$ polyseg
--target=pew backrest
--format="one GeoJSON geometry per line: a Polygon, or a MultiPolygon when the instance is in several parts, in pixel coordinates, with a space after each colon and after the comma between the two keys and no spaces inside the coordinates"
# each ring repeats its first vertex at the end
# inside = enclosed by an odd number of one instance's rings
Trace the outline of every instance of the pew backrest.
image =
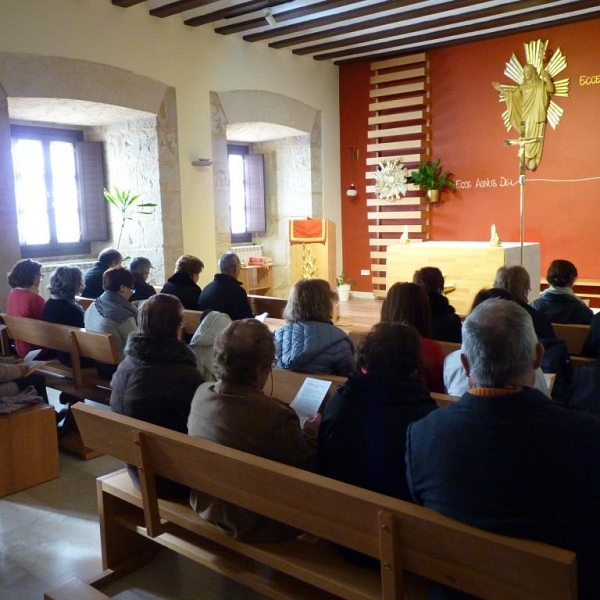
{"type": "Polygon", "coordinates": [[[277,319],[283,319],[282,313],[287,303],[287,299],[277,297],[248,294],[248,298],[253,312],[256,316],[267,312],[270,317],[277,319]]]}
{"type": "Polygon", "coordinates": [[[78,356],[73,345],[73,327],[22,317],[0,313],[0,318],[7,327],[8,338],[30,344],[35,346],[69,354],[71,358],[72,367],[65,366],[55,360],[49,362],[40,369],[40,371],[73,378],[77,385],[81,385],[83,380],[78,356]]]}
{"type": "Polygon", "coordinates": [[[94,302],[94,298],[88,298],[80,296],[76,296],[76,301],[84,310],[84,311],[88,308],[90,304],[94,302]]]}
{"type": "Polygon", "coordinates": [[[333,394],[338,386],[343,385],[348,378],[340,376],[317,373],[307,373],[274,367],[262,391],[268,395],[288,403],[292,402],[307,377],[331,381],[332,385],[329,391],[329,395],[333,394]]]}
{"type": "Polygon", "coordinates": [[[189,309],[184,309],[184,316],[182,325],[184,326],[182,328],[186,336],[193,336],[200,324],[201,319],[203,312],[189,309]]]}
{"type": "Polygon", "coordinates": [[[438,339],[438,342],[442,348],[443,351],[445,356],[457,350],[461,350],[461,345],[460,343],[444,341],[439,341],[438,339]]]}
{"type": "Polygon", "coordinates": [[[151,538],[170,531],[169,523],[162,519],[154,481],[155,476],[163,476],[200,491],[277,520],[324,539],[381,560],[382,591],[371,596],[388,600],[404,598],[405,573],[411,573],[446,584],[486,600],[512,598],[522,600],[575,600],[577,596],[576,563],[574,553],[532,541],[518,540],[482,531],[441,516],[434,511],[207,441],[83,404],[72,407],[81,433],[87,445],[138,467],[142,492],[145,529],[151,538]]]}
{"type": "MultiPolygon", "coordinates": [[[[85,357],[111,365],[117,365],[121,359],[115,338],[112,334],[102,333],[89,331],[75,327],[0,313],[0,318],[7,327],[9,337],[40,347],[62,352],[69,353],[71,360],[71,367],[63,365],[57,361],[51,361],[39,369],[41,374],[56,375],[73,380],[74,390],[90,390],[100,385],[106,387],[110,383],[98,377],[94,369],[81,369],[81,357],[85,357]]],[[[58,388],[66,390],[64,385],[67,381],[62,381],[59,388],[58,382],[54,382],[58,388]]],[[[102,400],[103,396],[97,397],[93,398],[102,400]]],[[[52,384],[52,381],[47,380],[47,384],[52,384]]]]}
{"type": "Polygon", "coordinates": [[[553,323],[552,325],[554,329],[557,338],[564,341],[566,344],[569,355],[580,355],[583,348],[583,345],[588,335],[590,329],[590,325],[553,323]]]}

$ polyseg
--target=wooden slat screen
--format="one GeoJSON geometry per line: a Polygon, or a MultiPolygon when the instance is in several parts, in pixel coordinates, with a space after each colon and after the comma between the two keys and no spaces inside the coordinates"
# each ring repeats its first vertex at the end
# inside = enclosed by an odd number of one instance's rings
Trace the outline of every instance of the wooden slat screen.
{"type": "Polygon", "coordinates": [[[373,183],[366,188],[367,195],[369,240],[373,291],[375,295],[382,297],[386,295],[386,246],[397,243],[406,226],[413,243],[429,238],[429,206],[425,193],[411,184],[405,197],[395,201],[377,199],[375,188],[375,175],[379,163],[387,159],[397,158],[409,171],[415,170],[420,162],[431,158],[429,67],[427,54],[422,53],[417,55],[400,57],[371,63],[371,79],[369,128],[366,158],[366,178],[373,183]]]}

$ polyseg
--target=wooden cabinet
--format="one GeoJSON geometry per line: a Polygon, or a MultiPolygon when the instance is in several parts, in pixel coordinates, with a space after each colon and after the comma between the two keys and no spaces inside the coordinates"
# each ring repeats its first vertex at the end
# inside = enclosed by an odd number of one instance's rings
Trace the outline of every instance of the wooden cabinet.
{"type": "Polygon", "coordinates": [[[272,285],[272,268],[262,267],[249,266],[245,267],[242,267],[239,278],[248,294],[269,295],[272,285]]]}

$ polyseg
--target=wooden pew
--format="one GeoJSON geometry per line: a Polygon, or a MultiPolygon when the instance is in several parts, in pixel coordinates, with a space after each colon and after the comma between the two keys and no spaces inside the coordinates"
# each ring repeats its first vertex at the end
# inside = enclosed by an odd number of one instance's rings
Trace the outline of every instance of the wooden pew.
{"type": "MultiPolygon", "coordinates": [[[[86,357],[102,363],[114,366],[118,365],[120,358],[115,338],[112,334],[106,334],[38,320],[8,315],[0,312],[0,318],[6,326],[10,338],[53,350],[68,353],[71,359],[71,367],[64,365],[57,360],[51,360],[36,371],[43,376],[47,386],[82,400],[88,399],[108,405],[110,397],[110,380],[99,376],[95,367],[85,369],[81,367],[81,358],[86,357]]],[[[87,459],[100,455],[83,445],[80,437],[75,430],[60,438],[59,443],[61,448],[75,453],[87,459]]]]}
{"type": "MultiPolygon", "coordinates": [[[[576,561],[574,553],[536,542],[514,539],[478,530],[442,516],[433,511],[200,439],[86,405],[76,405],[73,409],[86,443],[139,468],[142,493],[135,489],[125,469],[98,479],[98,492],[104,572],[91,582],[96,589],[150,560],[157,547],[164,546],[268,596],[277,600],[340,598],[348,600],[423,600],[426,596],[423,578],[441,582],[486,600],[510,598],[525,600],[577,600],[576,561]],[[156,498],[154,479],[158,474],[290,525],[311,535],[280,543],[253,544],[236,541],[196,514],[184,499],[181,503],[156,498]],[[332,543],[345,546],[382,561],[381,572],[346,563],[332,547],[332,543]]],[[[81,589],[78,598],[99,598],[91,588],[89,597],[81,589]]],[[[54,590],[52,600],[63,600],[70,597],[54,590]]]]}
{"type": "Polygon", "coordinates": [[[84,310],[85,311],[94,300],[94,298],[88,298],[80,296],[76,296],[76,301],[84,310]]]}
{"type": "Polygon", "coordinates": [[[254,315],[259,315],[267,312],[271,318],[282,319],[282,312],[287,303],[287,299],[269,296],[265,296],[250,294],[247,295],[254,315]]]}
{"type": "MultiPolygon", "coordinates": [[[[273,368],[271,374],[262,391],[289,404],[295,397],[303,383],[306,377],[312,377],[327,380],[332,382],[328,397],[332,396],[335,392],[337,388],[345,383],[347,379],[346,377],[316,373],[307,373],[295,371],[287,369],[273,368]]],[[[458,400],[458,397],[446,394],[432,392],[431,396],[439,407],[443,407],[458,400]]]]}
{"type": "Polygon", "coordinates": [[[573,368],[577,368],[584,365],[589,364],[596,362],[596,358],[583,357],[579,356],[570,356],[570,358],[571,364],[573,368]]]}
{"type": "Polygon", "coordinates": [[[63,366],[58,360],[52,360],[37,371],[45,377],[47,386],[63,391],[70,391],[83,386],[83,376],[78,355],[74,352],[72,327],[21,317],[16,317],[0,312],[0,319],[7,327],[7,332],[10,339],[22,341],[40,347],[67,353],[71,356],[72,367],[63,366]]]}
{"type": "Polygon", "coordinates": [[[295,397],[307,376],[310,377],[331,381],[332,385],[329,391],[329,396],[333,395],[337,387],[344,384],[348,378],[342,376],[330,375],[318,373],[307,373],[273,367],[271,374],[264,387],[263,392],[289,404],[295,397]]]}
{"type": "Polygon", "coordinates": [[[577,355],[581,354],[582,348],[590,329],[589,325],[552,323],[557,338],[564,341],[566,344],[569,355],[577,355]]]}
{"type": "Polygon", "coordinates": [[[185,337],[191,338],[194,334],[200,324],[202,314],[202,311],[191,310],[189,309],[184,309],[184,313],[183,326],[180,332],[180,337],[181,341],[187,341],[185,337]]]}
{"type": "Polygon", "coordinates": [[[461,344],[459,343],[444,341],[439,341],[438,339],[438,342],[442,348],[443,351],[445,356],[457,350],[461,350],[461,344]]]}
{"type": "Polygon", "coordinates": [[[45,377],[47,386],[84,399],[90,399],[100,402],[108,403],[109,387],[110,381],[98,376],[95,368],[81,368],[81,358],[85,357],[111,365],[117,365],[119,361],[119,352],[113,335],[90,331],[59,324],[0,313],[0,319],[7,327],[9,337],[37,346],[70,354],[72,367],[64,365],[57,360],[51,360],[36,371],[45,377]]]}

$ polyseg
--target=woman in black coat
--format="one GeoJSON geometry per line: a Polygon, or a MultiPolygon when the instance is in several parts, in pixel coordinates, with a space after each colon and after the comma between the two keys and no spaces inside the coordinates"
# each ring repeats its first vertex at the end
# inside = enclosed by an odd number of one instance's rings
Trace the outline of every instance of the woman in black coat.
{"type": "MultiPolygon", "coordinates": [[[[176,336],[183,320],[183,308],[179,300],[173,296],[160,293],[153,296],[144,302],[139,310],[138,321],[139,333],[130,334],[125,349],[125,358],[119,365],[111,383],[112,390],[110,404],[115,412],[174,430],[183,433],[187,433],[187,423],[191,402],[197,388],[204,381],[197,367],[194,352],[176,336]]],[[[160,494],[169,496],[184,494],[188,491],[176,484],[162,479],[157,488],[160,494]]],[[[130,477],[139,486],[136,468],[129,467],[130,477]]]]}
{"type": "Polygon", "coordinates": [[[411,498],[405,478],[405,435],[408,424],[425,416],[437,407],[426,388],[418,378],[420,363],[420,336],[414,327],[392,322],[376,324],[361,341],[357,354],[357,370],[326,404],[319,432],[318,447],[319,473],[351,484],[405,500],[411,498]]]}
{"type": "Polygon", "coordinates": [[[180,301],[185,309],[194,310],[198,310],[198,300],[202,290],[197,284],[199,276],[205,266],[202,261],[196,257],[191,255],[182,255],[177,260],[174,274],[170,277],[162,288],[161,293],[175,295],[180,301]]]}

